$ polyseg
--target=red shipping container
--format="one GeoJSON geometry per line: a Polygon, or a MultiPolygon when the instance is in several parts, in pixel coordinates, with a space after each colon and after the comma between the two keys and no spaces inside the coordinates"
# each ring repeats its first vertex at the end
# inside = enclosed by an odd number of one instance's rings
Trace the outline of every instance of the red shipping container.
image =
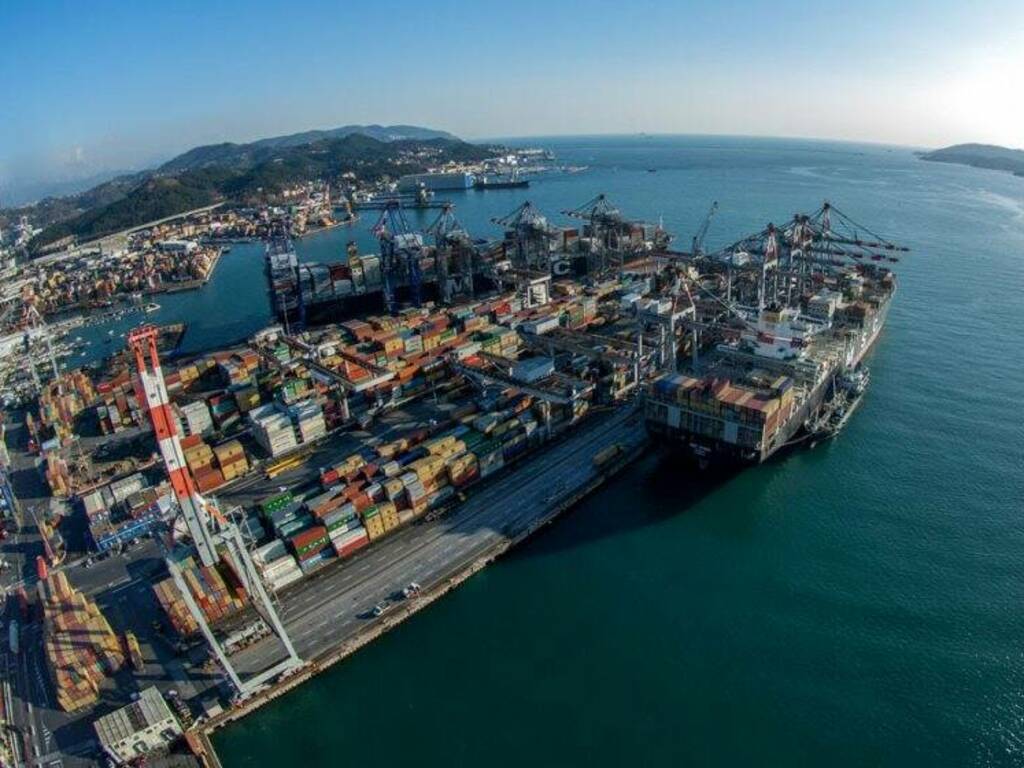
{"type": "Polygon", "coordinates": [[[290,540],[293,547],[297,553],[304,547],[317,540],[327,536],[327,529],[323,526],[315,526],[297,534],[290,540]]]}
{"type": "Polygon", "coordinates": [[[315,509],[311,510],[315,517],[321,518],[340,506],[345,500],[345,496],[339,495],[321,504],[315,509]]]}
{"type": "Polygon", "coordinates": [[[452,484],[458,487],[463,486],[475,480],[479,477],[479,469],[478,465],[474,465],[472,468],[452,478],[452,484]]]}
{"type": "Polygon", "coordinates": [[[226,482],[220,469],[201,469],[195,476],[196,485],[200,492],[208,492],[218,488],[226,482]]]}
{"type": "Polygon", "coordinates": [[[352,502],[356,511],[360,514],[372,505],[372,501],[366,494],[360,493],[352,499],[352,502]]]}
{"type": "Polygon", "coordinates": [[[337,552],[340,557],[346,557],[366,546],[369,542],[368,536],[363,536],[348,543],[337,552]]]}

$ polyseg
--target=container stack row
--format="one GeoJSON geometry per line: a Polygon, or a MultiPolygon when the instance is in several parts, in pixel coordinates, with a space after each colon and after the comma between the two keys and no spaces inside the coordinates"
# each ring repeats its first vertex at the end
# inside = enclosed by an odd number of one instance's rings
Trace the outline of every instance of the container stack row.
{"type": "Polygon", "coordinates": [[[44,612],[45,650],[48,665],[55,687],[57,703],[64,711],[75,711],[95,704],[99,697],[99,689],[105,679],[120,670],[126,660],[120,640],[94,602],[72,588],[63,572],[56,572],[39,584],[44,612]]]}
{"type": "MultiPolygon", "coordinates": [[[[178,563],[184,579],[192,596],[208,623],[214,624],[228,617],[244,607],[246,600],[246,593],[225,565],[204,567],[199,565],[190,557],[178,563]]],[[[187,637],[198,631],[198,626],[174,580],[169,578],[154,584],[154,592],[173,629],[182,637],[187,637]]]]}

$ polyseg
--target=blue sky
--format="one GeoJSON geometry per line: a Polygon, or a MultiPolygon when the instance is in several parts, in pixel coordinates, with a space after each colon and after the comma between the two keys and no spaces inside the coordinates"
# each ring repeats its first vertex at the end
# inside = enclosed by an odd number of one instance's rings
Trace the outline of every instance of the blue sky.
{"type": "Polygon", "coordinates": [[[257,137],[355,122],[412,123],[447,129],[467,138],[576,133],[667,132],[803,136],[930,146],[978,140],[1024,147],[1024,1],[967,2],[936,0],[814,2],[740,0],[736,2],[535,2],[318,2],[58,2],[7,0],[0,5],[0,67],[5,88],[0,104],[0,198],[33,181],[75,178],[115,168],[141,168],[198,144],[257,137]]]}

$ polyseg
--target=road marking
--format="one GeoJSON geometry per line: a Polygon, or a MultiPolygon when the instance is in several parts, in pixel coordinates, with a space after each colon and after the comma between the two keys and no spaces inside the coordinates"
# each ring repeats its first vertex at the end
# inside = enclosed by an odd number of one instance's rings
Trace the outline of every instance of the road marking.
{"type": "Polygon", "coordinates": [[[101,590],[106,592],[113,593],[120,591],[133,583],[134,580],[129,577],[124,577],[124,578],[107,583],[101,586],[100,590],[96,590],[97,592],[101,590]]]}

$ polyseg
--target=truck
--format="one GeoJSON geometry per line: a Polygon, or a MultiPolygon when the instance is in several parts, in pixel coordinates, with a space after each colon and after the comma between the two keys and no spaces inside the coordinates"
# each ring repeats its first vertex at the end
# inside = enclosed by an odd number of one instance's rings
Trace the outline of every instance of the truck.
{"type": "Polygon", "coordinates": [[[296,454],[285,457],[268,465],[265,470],[265,475],[268,480],[274,478],[278,475],[295,468],[306,462],[311,456],[311,451],[303,451],[296,454]]]}
{"type": "Polygon", "coordinates": [[[593,457],[593,466],[597,469],[601,469],[624,452],[624,448],[621,443],[615,443],[597,452],[593,457]]]}

